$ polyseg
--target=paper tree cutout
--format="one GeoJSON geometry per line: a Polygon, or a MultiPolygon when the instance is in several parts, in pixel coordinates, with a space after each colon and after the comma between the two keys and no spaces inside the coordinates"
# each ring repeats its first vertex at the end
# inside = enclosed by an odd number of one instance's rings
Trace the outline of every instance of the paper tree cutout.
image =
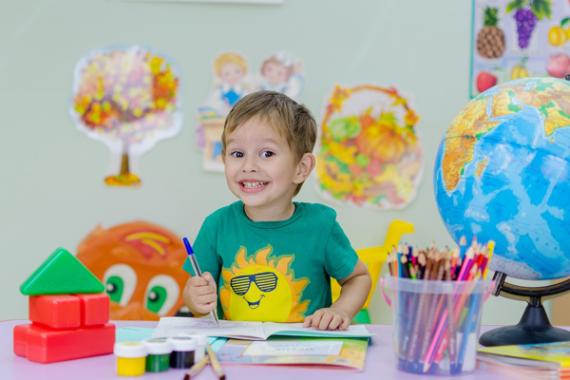
{"type": "Polygon", "coordinates": [[[137,46],[122,50],[95,51],[79,62],[76,68],[72,111],[72,116],[79,128],[90,137],[104,142],[120,159],[120,166],[117,174],[106,177],[105,181],[107,185],[122,186],[138,185],[141,181],[131,170],[130,157],[140,155],[152,148],[158,141],[176,135],[179,131],[181,123],[181,115],[178,104],[178,95],[179,79],[165,59],[137,46]]]}
{"type": "Polygon", "coordinates": [[[58,248],[44,261],[20,287],[21,294],[26,295],[69,294],[98,293],[102,293],[105,289],[102,283],[74,256],[66,250],[62,248],[58,248]]]}

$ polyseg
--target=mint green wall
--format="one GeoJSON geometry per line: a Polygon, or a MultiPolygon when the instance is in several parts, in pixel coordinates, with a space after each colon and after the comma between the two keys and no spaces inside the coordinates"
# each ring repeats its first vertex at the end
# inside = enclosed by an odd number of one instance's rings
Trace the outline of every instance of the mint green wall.
{"type": "MultiPolygon", "coordinates": [[[[283,5],[232,5],[174,2],[31,0],[0,2],[0,167],[1,183],[0,232],[2,247],[0,271],[0,284],[4,297],[0,319],[26,318],[26,298],[19,294],[18,287],[55,247],[63,246],[74,252],[80,239],[99,223],[106,226],[137,219],[153,221],[183,235],[195,236],[203,218],[216,208],[233,200],[222,175],[203,173],[193,134],[197,107],[205,98],[211,86],[211,63],[217,53],[228,50],[240,51],[255,68],[263,58],[277,50],[288,50],[305,61],[306,85],[303,100],[319,119],[324,99],[336,83],[350,85],[369,82],[381,85],[394,85],[410,97],[421,118],[419,131],[425,151],[424,177],[416,200],[404,211],[390,212],[336,206],[340,221],[356,247],[382,243],[387,223],[394,217],[415,222],[417,233],[407,241],[421,245],[450,243],[450,239],[439,217],[433,198],[431,175],[439,138],[455,115],[467,102],[468,89],[471,0],[414,1],[410,0],[322,1],[285,0],[283,5]],[[145,184],[139,189],[106,188],[101,182],[109,166],[110,154],[106,146],[88,138],[73,125],[68,114],[74,67],[78,60],[91,49],[124,44],[143,44],[174,59],[183,77],[183,130],[177,138],[163,141],[141,159],[139,172],[145,184]]],[[[495,323],[513,323],[521,316],[523,304],[502,299],[489,302],[484,321],[495,323]]],[[[374,322],[388,322],[390,314],[377,293],[371,308],[374,322]]],[[[300,193],[301,200],[318,201],[313,177],[300,193]]]]}

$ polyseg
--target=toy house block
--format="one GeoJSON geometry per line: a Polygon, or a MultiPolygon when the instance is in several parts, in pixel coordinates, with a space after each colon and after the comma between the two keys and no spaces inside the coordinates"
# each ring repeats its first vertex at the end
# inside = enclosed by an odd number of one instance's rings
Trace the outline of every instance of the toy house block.
{"type": "Polygon", "coordinates": [[[66,250],[62,248],[58,248],[44,261],[20,287],[21,293],[25,295],[71,294],[101,293],[105,290],[103,284],[74,256],[66,250]]]}
{"type": "MultiPolygon", "coordinates": [[[[72,295],[49,295],[45,296],[29,296],[29,319],[33,322],[57,329],[79,328],[82,324],[82,306],[79,298],[72,295]]],[[[99,324],[107,323],[105,322],[99,324]]]]}
{"type": "Polygon", "coordinates": [[[81,326],[94,326],[106,324],[109,320],[109,313],[110,303],[108,295],[105,292],[100,294],[76,295],[76,298],[80,301],[81,307],[81,326]]]}
{"type": "Polygon", "coordinates": [[[48,363],[67,360],[112,353],[115,339],[115,326],[112,324],[107,324],[102,326],[63,330],[57,330],[35,324],[29,324],[27,325],[19,325],[14,328],[14,351],[16,355],[24,357],[31,361],[43,363],[48,363]]]}

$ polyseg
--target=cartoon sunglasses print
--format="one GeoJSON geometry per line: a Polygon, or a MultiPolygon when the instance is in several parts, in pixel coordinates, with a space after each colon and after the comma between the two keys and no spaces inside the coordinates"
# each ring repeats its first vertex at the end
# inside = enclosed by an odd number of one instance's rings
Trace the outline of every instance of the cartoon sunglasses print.
{"type": "Polygon", "coordinates": [[[235,294],[240,296],[245,295],[248,291],[252,282],[254,282],[260,291],[265,292],[271,292],[276,288],[278,279],[275,273],[271,272],[262,272],[257,274],[245,275],[237,276],[231,279],[230,285],[235,294]]]}

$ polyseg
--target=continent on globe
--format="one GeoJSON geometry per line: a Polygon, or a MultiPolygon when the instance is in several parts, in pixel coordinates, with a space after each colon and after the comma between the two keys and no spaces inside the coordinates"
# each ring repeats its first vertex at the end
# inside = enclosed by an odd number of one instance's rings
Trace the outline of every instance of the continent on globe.
{"type": "Polygon", "coordinates": [[[526,78],[495,86],[470,101],[451,124],[440,144],[434,170],[434,192],[440,213],[448,230],[457,243],[463,235],[470,241],[474,236],[479,241],[495,240],[496,246],[491,268],[515,278],[540,280],[561,278],[570,275],[570,170],[570,82],[554,78],[526,78]]]}

